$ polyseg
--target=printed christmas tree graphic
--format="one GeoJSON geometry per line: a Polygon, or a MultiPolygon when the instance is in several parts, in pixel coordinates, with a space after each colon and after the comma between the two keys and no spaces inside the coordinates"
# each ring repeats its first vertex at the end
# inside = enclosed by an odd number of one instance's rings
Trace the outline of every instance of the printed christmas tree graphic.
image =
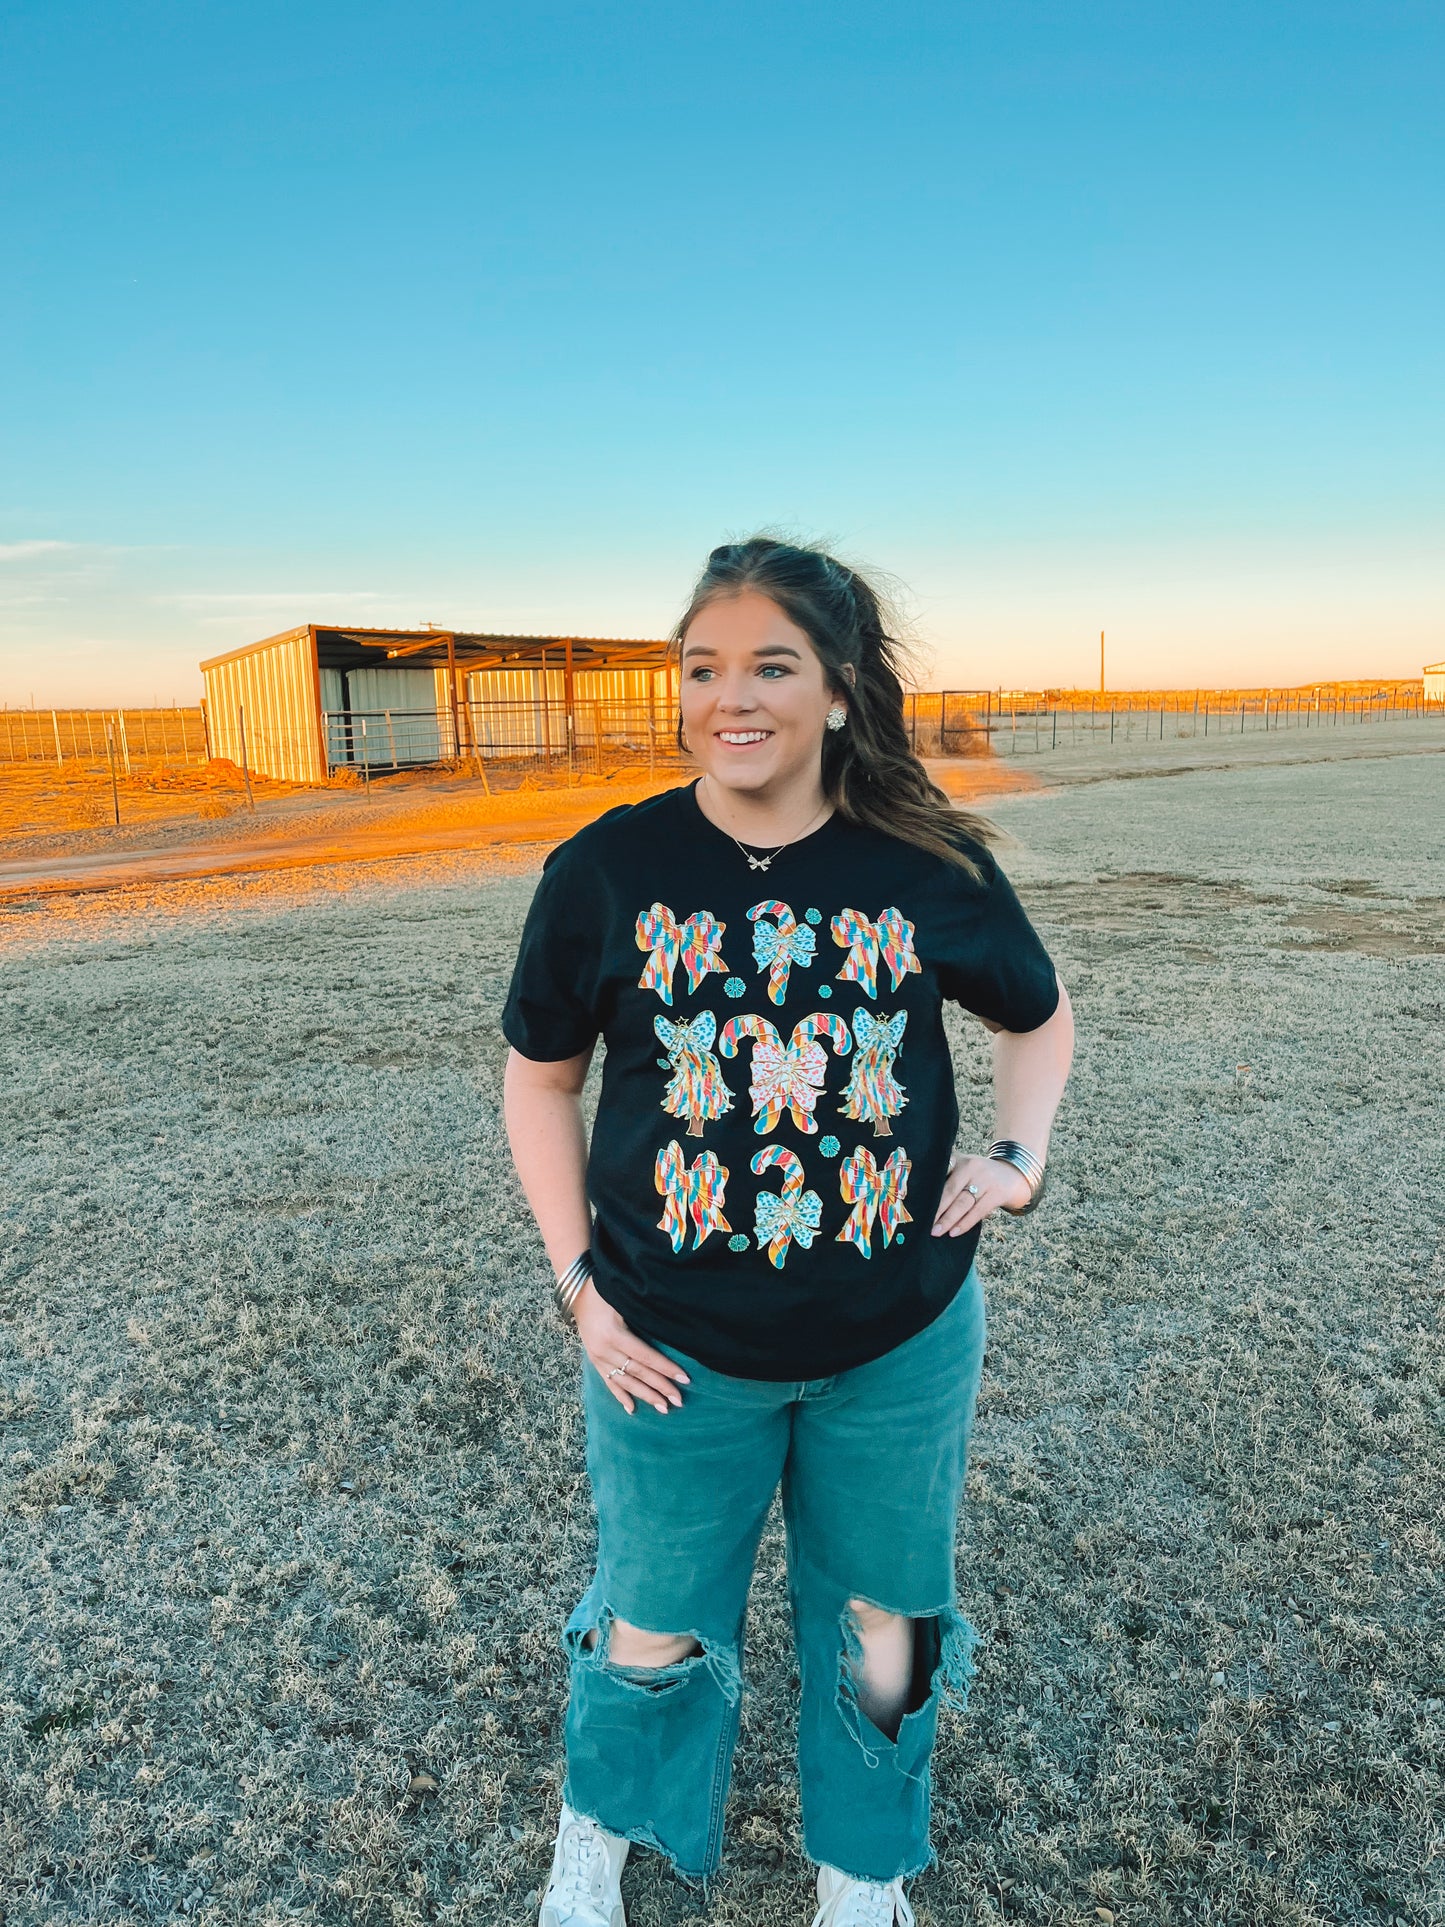
{"type": "Polygon", "coordinates": [[[900,1010],[891,1017],[874,1016],[862,1006],[854,1014],[853,1033],[856,1049],[840,1112],[852,1119],[871,1122],[878,1135],[891,1135],[890,1117],[898,1114],[907,1102],[906,1094],[893,1075],[893,1062],[900,1048],[908,1013],[900,1010]]]}
{"type": "Polygon", "coordinates": [[[671,1115],[687,1120],[688,1135],[702,1136],[704,1123],[722,1115],[732,1107],[732,1093],[723,1080],[720,1065],[712,1050],[717,1028],[716,1015],[710,1010],[699,1011],[692,1019],[674,1023],[659,1014],[654,1019],[655,1033],[667,1050],[673,1073],[661,1103],[671,1115]]]}
{"type": "Polygon", "coordinates": [[[697,1249],[713,1231],[729,1232],[732,1228],[723,1213],[724,1195],[729,1172],[712,1151],[699,1152],[690,1166],[685,1164],[682,1148],[675,1138],[655,1156],[655,1188],[667,1200],[658,1227],[669,1234],[674,1253],[681,1251],[689,1222],[694,1228],[693,1250],[697,1249]]]}
{"type": "Polygon", "coordinates": [[[813,1013],[798,1022],[786,1046],[775,1026],[762,1015],[748,1014],[728,1020],[718,1044],[722,1057],[734,1057],[742,1039],[753,1041],[752,1072],[749,1090],[755,1117],[755,1130],[762,1135],[774,1130],[786,1110],[800,1130],[813,1135],[818,1129],[812,1112],[825,1080],[827,1054],[818,1036],[826,1036],[838,1056],[851,1049],[851,1037],[845,1020],[831,1013],[813,1013]]]}

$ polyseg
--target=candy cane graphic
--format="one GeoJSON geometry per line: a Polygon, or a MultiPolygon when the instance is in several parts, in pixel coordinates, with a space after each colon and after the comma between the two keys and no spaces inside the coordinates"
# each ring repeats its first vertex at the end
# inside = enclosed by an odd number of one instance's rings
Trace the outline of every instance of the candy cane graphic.
{"type": "Polygon", "coordinates": [[[753,942],[754,960],[759,970],[768,970],[768,994],[773,1003],[782,1003],[786,994],[790,969],[794,963],[806,968],[813,962],[816,945],[815,933],[807,923],[799,925],[789,905],[776,900],[769,900],[752,907],[747,914],[755,926],[753,942]],[[772,922],[759,922],[764,918],[772,918],[772,922]]]}
{"type": "Polygon", "coordinates": [[[902,1146],[896,1147],[881,1170],[867,1145],[859,1145],[840,1167],[840,1188],[843,1200],[854,1206],[836,1240],[852,1242],[864,1258],[871,1256],[871,1236],[875,1219],[881,1220],[885,1247],[891,1243],[902,1224],[913,1220],[904,1203],[911,1163],[902,1146]]]}
{"type": "Polygon", "coordinates": [[[849,1118],[873,1122],[876,1135],[891,1135],[890,1117],[899,1113],[909,1099],[893,1074],[893,1062],[900,1048],[909,1013],[902,1009],[890,1017],[874,1016],[862,1006],[854,1014],[853,1031],[857,1048],[840,1111],[849,1118]]]}
{"type": "Polygon", "coordinates": [[[728,967],[719,952],[725,925],[706,910],[695,912],[680,926],[670,907],[655,901],[648,911],[638,914],[635,929],[636,948],[651,954],[639,980],[639,988],[656,990],[664,1003],[670,1006],[673,1000],[673,977],[679,961],[684,965],[693,992],[709,971],[726,972],[728,967]]]}
{"type": "Polygon", "coordinates": [[[877,996],[877,968],[880,957],[887,963],[895,992],[908,972],[921,972],[921,965],[913,949],[914,925],[894,906],[883,909],[875,923],[855,909],[846,908],[832,919],[830,927],[835,943],[849,952],[837,977],[856,982],[869,997],[877,996]]]}
{"type": "Polygon", "coordinates": [[[742,1038],[753,1040],[752,1071],[749,1091],[754,1110],[756,1133],[764,1135],[774,1130],[786,1110],[800,1130],[812,1135],[818,1132],[813,1110],[825,1081],[827,1053],[816,1038],[826,1035],[836,1055],[844,1055],[853,1043],[846,1023],[834,1013],[815,1012],[799,1021],[785,1047],[775,1026],[765,1017],[750,1013],[728,1020],[718,1041],[721,1056],[734,1057],[742,1038]]]}
{"type": "Polygon", "coordinates": [[[716,1119],[732,1107],[732,1095],[711,1048],[716,1034],[716,1015],[710,1010],[701,1010],[690,1020],[673,1023],[660,1014],[654,1017],[654,1031],[668,1052],[673,1071],[661,1103],[670,1114],[687,1120],[688,1135],[702,1136],[704,1122],[716,1119]]]}
{"type": "Polygon", "coordinates": [[[693,1250],[697,1249],[713,1230],[730,1231],[731,1227],[723,1212],[725,1188],[729,1172],[712,1151],[700,1151],[690,1166],[685,1165],[681,1146],[675,1138],[655,1157],[654,1187],[666,1200],[658,1227],[668,1233],[674,1253],[681,1251],[689,1221],[694,1226],[693,1250]]]}
{"type": "Polygon", "coordinates": [[[753,1155],[750,1168],[756,1176],[775,1164],[784,1171],[780,1195],[760,1189],[755,1202],[755,1237],[759,1247],[766,1243],[771,1262],[779,1269],[783,1267],[790,1241],[795,1240],[805,1248],[810,1247],[821,1220],[821,1199],[816,1192],[805,1190],[802,1160],[788,1147],[772,1143],[753,1155]]]}

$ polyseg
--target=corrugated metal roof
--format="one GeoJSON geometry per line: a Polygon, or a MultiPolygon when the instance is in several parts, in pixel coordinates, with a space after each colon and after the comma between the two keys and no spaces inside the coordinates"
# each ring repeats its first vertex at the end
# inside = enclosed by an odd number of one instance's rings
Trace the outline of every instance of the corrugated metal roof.
{"type": "Polygon", "coordinates": [[[526,635],[431,628],[398,628],[305,623],[201,663],[203,671],[289,642],[314,629],[322,658],[352,646],[358,660],[375,660],[373,652],[384,650],[417,666],[447,662],[450,647],[459,663],[472,669],[512,661],[536,661],[544,651],[564,652],[570,644],[575,666],[602,666],[610,661],[643,658],[662,664],[669,644],[664,639],[557,635],[526,635]]]}

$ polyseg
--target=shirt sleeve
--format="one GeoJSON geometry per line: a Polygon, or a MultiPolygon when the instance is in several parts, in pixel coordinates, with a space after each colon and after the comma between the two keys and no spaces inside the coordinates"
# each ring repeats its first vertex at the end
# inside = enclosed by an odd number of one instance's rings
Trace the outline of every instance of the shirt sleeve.
{"type": "Polygon", "coordinates": [[[942,993],[973,1013],[1016,1033],[1033,1030],[1049,1020],[1059,1005],[1060,993],[1055,966],[1008,880],[986,847],[970,842],[967,851],[984,873],[980,883],[950,865],[955,884],[949,885],[937,964],[942,993]]]}
{"type": "Polygon", "coordinates": [[[577,1056],[594,1044],[601,1029],[598,1000],[602,928],[587,884],[587,868],[568,841],[550,851],[527,915],[501,1022],[504,1037],[521,1055],[535,1061],[551,1062],[577,1056]]]}

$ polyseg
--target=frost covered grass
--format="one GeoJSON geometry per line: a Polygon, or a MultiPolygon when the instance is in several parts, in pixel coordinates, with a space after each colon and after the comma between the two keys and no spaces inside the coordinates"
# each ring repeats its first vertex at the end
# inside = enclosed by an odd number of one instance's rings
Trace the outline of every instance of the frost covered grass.
{"type": "MultiPolygon", "coordinates": [[[[500,1007],[540,851],[146,891],[0,912],[6,1006],[0,1298],[0,1907],[6,1925],[62,1921],[526,1922],[546,1866],[560,1775],[561,1621],[586,1582],[593,1539],[571,1350],[543,1313],[547,1270],[510,1173],[500,1122],[500,1007]]],[[[1442,1253],[1445,818],[1438,756],[1191,774],[1004,799],[992,811],[1022,841],[1002,854],[1072,989],[1082,1041],[1043,1209],[984,1238],[991,1338],[960,1546],[960,1603],[986,1636],[969,1714],[945,1713],[935,1770],[937,1869],[915,1884],[919,1921],[1301,1926],[1445,1920],[1442,1253]]],[[[775,1521],[759,1563],[726,1866],[707,1903],[640,1855],[624,1880],[633,1927],[688,1920],[787,1927],[810,1918],[791,1767],[793,1682],[775,1521]]],[[[984,1033],[953,1026],[968,1143],[988,1128],[984,1033]]]]}

